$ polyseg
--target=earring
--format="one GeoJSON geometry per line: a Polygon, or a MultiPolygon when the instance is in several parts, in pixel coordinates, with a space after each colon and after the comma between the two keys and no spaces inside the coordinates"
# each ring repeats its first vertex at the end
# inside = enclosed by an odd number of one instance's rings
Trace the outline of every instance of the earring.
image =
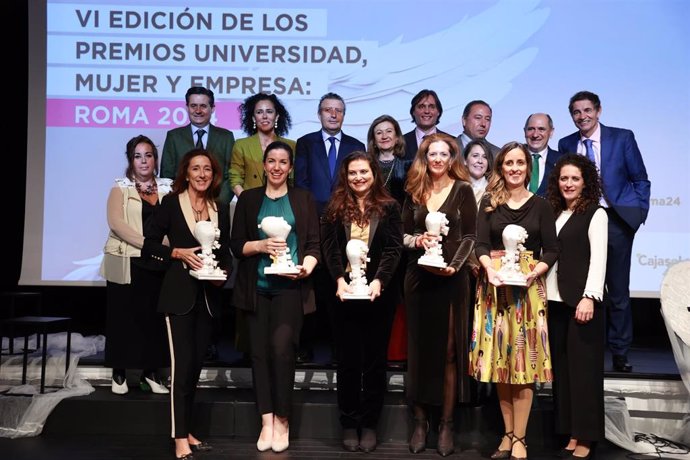
{"type": "Polygon", "coordinates": [[[252,129],[255,130],[256,130],[256,123],[254,119],[252,129]]]}
{"type": "Polygon", "coordinates": [[[274,124],[274,128],[277,129],[278,127],[278,121],[276,120],[274,124]]]}

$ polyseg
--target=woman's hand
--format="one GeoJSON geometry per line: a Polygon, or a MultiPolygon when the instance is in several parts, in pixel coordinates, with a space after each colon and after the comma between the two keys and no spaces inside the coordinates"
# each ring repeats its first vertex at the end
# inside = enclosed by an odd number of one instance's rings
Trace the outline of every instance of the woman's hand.
{"type": "Polygon", "coordinates": [[[293,280],[297,280],[302,279],[308,277],[311,273],[311,271],[301,265],[296,265],[295,268],[300,271],[298,272],[300,273],[280,273],[277,275],[293,280]]]}
{"type": "Polygon", "coordinates": [[[171,253],[171,258],[180,260],[184,263],[189,267],[195,270],[200,270],[203,266],[203,260],[195,253],[201,249],[201,246],[191,248],[174,248],[171,253]]]}
{"type": "Polygon", "coordinates": [[[285,251],[287,247],[286,241],[280,238],[276,237],[268,238],[258,241],[259,249],[260,252],[273,256],[277,256],[281,251],[285,251]]]}
{"type": "Polygon", "coordinates": [[[589,298],[583,297],[579,302],[576,308],[575,313],[575,320],[579,323],[584,324],[589,322],[593,318],[594,310],[594,301],[589,298]]]}
{"type": "Polygon", "coordinates": [[[434,235],[427,233],[429,232],[425,232],[417,236],[415,240],[415,246],[418,248],[422,248],[426,250],[437,245],[441,237],[434,235]]]}
{"type": "Polygon", "coordinates": [[[499,274],[496,270],[490,267],[488,267],[487,269],[486,267],[488,281],[490,283],[496,287],[500,287],[504,285],[502,277],[499,274]]]}
{"type": "Polygon", "coordinates": [[[431,273],[441,276],[446,276],[446,277],[454,275],[456,273],[456,269],[452,267],[448,266],[444,268],[435,267],[424,265],[422,265],[422,267],[431,273]]]}
{"type": "Polygon", "coordinates": [[[526,287],[530,287],[535,280],[540,276],[536,270],[534,270],[527,274],[526,279],[526,287]]]}
{"type": "Polygon", "coordinates": [[[344,300],[343,295],[347,293],[351,293],[351,291],[348,284],[343,277],[339,277],[337,281],[337,287],[336,296],[342,301],[344,300]]]}
{"type": "Polygon", "coordinates": [[[370,300],[373,301],[378,297],[381,295],[382,289],[381,282],[377,279],[375,279],[369,284],[369,288],[370,300]]]}

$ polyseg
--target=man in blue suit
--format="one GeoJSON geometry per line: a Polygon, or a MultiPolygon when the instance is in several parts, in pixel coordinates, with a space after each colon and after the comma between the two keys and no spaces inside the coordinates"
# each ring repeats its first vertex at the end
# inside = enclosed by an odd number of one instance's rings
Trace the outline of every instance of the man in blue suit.
{"type": "MultiPolygon", "coordinates": [[[[329,92],[320,98],[317,114],[322,126],[321,130],[307,134],[297,139],[295,151],[295,186],[312,191],[319,215],[322,214],[330,198],[336,182],[338,169],[346,156],[356,150],[366,151],[365,144],[341,131],[346,109],[345,101],[339,94],[329,92]]],[[[334,318],[334,307],[336,287],[326,269],[319,265],[314,272],[317,314],[326,314],[331,331],[335,330],[333,326],[334,318]]],[[[297,354],[297,361],[301,363],[313,361],[313,343],[316,338],[316,331],[320,329],[315,323],[314,315],[307,315],[303,325],[300,347],[297,354]]],[[[332,351],[335,356],[334,341],[332,344],[332,351]]]]}
{"type": "Polygon", "coordinates": [[[533,156],[533,168],[532,173],[533,180],[530,184],[530,191],[540,196],[545,197],[548,183],[548,178],[556,162],[562,154],[556,150],[551,149],[548,144],[553,134],[554,129],[553,125],[553,121],[549,114],[542,113],[530,114],[525,123],[524,130],[525,138],[529,153],[533,156]]]}
{"type": "Polygon", "coordinates": [[[337,177],[337,171],[344,157],[356,150],[366,150],[364,144],[358,140],[345,134],[341,131],[346,109],[345,103],[340,95],[333,93],[328,93],[320,98],[317,114],[322,126],[322,130],[304,135],[297,140],[295,155],[295,186],[311,191],[314,196],[320,215],[329,199],[337,177]],[[330,156],[334,150],[335,158],[330,156]]]}
{"type": "Polygon", "coordinates": [[[632,339],[633,332],[629,284],[632,246],[635,233],[647,217],[650,203],[650,183],[641,154],[632,131],[604,126],[598,121],[602,111],[599,96],[588,91],[581,91],[572,96],[569,103],[569,112],[578,131],[560,140],[558,146],[560,153],[575,152],[587,156],[596,163],[602,181],[604,196],[601,204],[606,207],[609,221],[606,284],[608,296],[608,318],[607,333],[608,345],[612,353],[614,370],[624,372],[632,371],[627,355],[632,339]]]}

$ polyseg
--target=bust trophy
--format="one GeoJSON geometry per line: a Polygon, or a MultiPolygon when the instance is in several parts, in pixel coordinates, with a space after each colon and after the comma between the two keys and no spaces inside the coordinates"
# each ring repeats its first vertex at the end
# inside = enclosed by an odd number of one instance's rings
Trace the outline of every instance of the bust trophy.
{"type": "Polygon", "coordinates": [[[367,281],[365,273],[366,267],[366,263],[370,260],[367,256],[369,248],[362,240],[352,239],[346,244],[346,254],[351,269],[350,276],[350,281],[349,285],[350,291],[342,295],[343,299],[370,299],[369,287],[367,281]]]}
{"type": "Polygon", "coordinates": [[[502,279],[504,284],[519,286],[526,286],[526,277],[522,272],[520,266],[520,253],[525,251],[524,243],[528,236],[527,231],[521,226],[513,224],[509,224],[504,229],[502,235],[503,244],[505,249],[504,255],[500,257],[500,266],[498,273],[502,279]]]}
{"type": "MultiPolygon", "coordinates": [[[[277,255],[270,255],[272,262],[271,266],[264,268],[264,274],[297,274],[301,272],[296,268],[294,263],[291,258],[290,248],[288,246],[284,251],[280,251],[277,255]]],[[[286,241],[291,229],[291,227],[283,217],[268,216],[263,218],[261,222],[258,226],[269,238],[279,238],[286,241]]]]}
{"type": "Polygon", "coordinates": [[[206,221],[202,220],[197,222],[194,229],[194,236],[201,245],[201,252],[199,256],[202,260],[204,266],[198,270],[190,270],[190,275],[201,280],[226,280],[227,276],[225,272],[218,267],[218,263],[215,259],[215,256],[212,251],[220,247],[218,240],[220,236],[220,231],[214,223],[210,221],[206,221]]]}
{"type": "Polygon", "coordinates": [[[443,258],[442,246],[440,242],[442,240],[442,236],[447,235],[449,230],[448,224],[449,222],[446,218],[445,213],[436,211],[434,212],[429,212],[425,219],[425,224],[428,234],[432,235],[437,237],[437,241],[431,246],[426,249],[425,254],[418,259],[418,264],[439,268],[445,268],[447,265],[443,258]]]}

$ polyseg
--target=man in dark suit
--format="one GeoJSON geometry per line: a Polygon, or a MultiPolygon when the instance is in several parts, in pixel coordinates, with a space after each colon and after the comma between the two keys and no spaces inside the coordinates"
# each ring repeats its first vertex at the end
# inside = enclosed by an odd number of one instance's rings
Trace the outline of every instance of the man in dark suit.
{"type": "Polygon", "coordinates": [[[559,151],[551,149],[548,144],[553,134],[554,129],[553,125],[553,121],[549,114],[542,113],[530,114],[525,123],[524,130],[525,138],[529,153],[531,154],[533,159],[532,180],[529,187],[530,191],[545,198],[547,189],[548,178],[556,162],[561,155],[559,151]]]}
{"type": "Polygon", "coordinates": [[[603,186],[604,197],[601,204],[606,207],[609,219],[608,234],[608,250],[606,278],[608,319],[607,328],[608,345],[613,356],[613,369],[623,372],[630,372],[632,368],[628,361],[627,353],[632,342],[633,330],[629,286],[632,246],[635,233],[647,217],[650,201],[650,183],[641,154],[632,131],[625,129],[607,127],[600,123],[601,105],[599,97],[588,91],[581,91],[572,96],[569,103],[569,112],[578,131],[560,140],[558,146],[560,153],[578,153],[586,156],[596,163],[603,186]]]}
{"type": "Polygon", "coordinates": [[[231,155],[235,140],[232,131],[209,124],[211,117],[215,110],[214,92],[198,85],[187,90],[185,97],[190,124],[169,130],[166,135],[162,153],[160,177],[175,179],[179,162],[186,153],[196,147],[205,149],[211,152],[218,161],[223,172],[223,178],[219,200],[222,204],[227,206],[233,197],[229,182],[229,170],[231,155]]]}
{"type": "Polygon", "coordinates": [[[404,135],[405,147],[405,160],[413,160],[417,152],[419,145],[424,137],[437,132],[444,133],[436,128],[443,112],[443,108],[440,99],[435,91],[427,89],[423,89],[414,96],[411,101],[410,114],[413,122],[417,127],[404,135]]]}
{"type": "MultiPolygon", "coordinates": [[[[343,133],[341,130],[346,110],[345,102],[339,94],[327,93],[320,98],[317,114],[322,126],[321,130],[307,134],[297,139],[295,151],[295,169],[294,180],[296,186],[311,191],[315,199],[317,210],[320,216],[329,200],[337,177],[337,170],[346,156],[353,151],[366,149],[363,143],[356,139],[343,133]]],[[[333,332],[335,292],[335,285],[326,269],[319,265],[313,273],[317,306],[317,313],[327,313],[328,325],[333,332]]],[[[297,355],[297,361],[301,363],[313,361],[313,345],[318,327],[315,323],[314,315],[307,315],[302,330],[300,348],[297,355]]],[[[331,346],[334,354],[333,339],[331,335],[331,346]]]]}
{"type": "Polygon", "coordinates": [[[472,140],[483,139],[489,145],[493,157],[496,157],[500,148],[489,142],[486,138],[490,130],[492,118],[492,110],[488,103],[481,100],[475,100],[468,103],[464,109],[462,118],[463,132],[457,138],[458,145],[462,153],[465,146],[472,140]]]}
{"type": "Polygon", "coordinates": [[[358,140],[345,134],[341,131],[346,109],[344,100],[337,93],[326,93],[320,100],[317,113],[322,126],[321,130],[304,135],[297,140],[295,160],[295,186],[311,191],[314,196],[320,216],[329,199],[335,184],[336,172],[344,157],[356,150],[366,150],[364,144],[358,140]],[[335,158],[330,156],[334,150],[335,158]]]}

